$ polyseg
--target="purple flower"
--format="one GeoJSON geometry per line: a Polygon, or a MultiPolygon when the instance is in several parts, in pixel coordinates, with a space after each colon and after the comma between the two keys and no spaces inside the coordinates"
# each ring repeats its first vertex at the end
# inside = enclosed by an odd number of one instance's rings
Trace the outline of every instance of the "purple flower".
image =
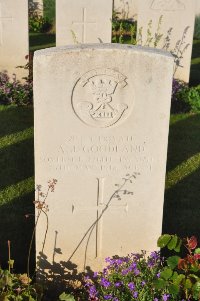
{"type": "Polygon", "coordinates": [[[122,284],[122,282],[120,281],[115,283],[115,287],[120,287],[122,284]]]}
{"type": "Polygon", "coordinates": [[[170,296],[169,294],[164,294],[162,297],[162,299],[163,301],[167,301],[170,296]]]}
{"type": "Polygon", "coordinates": [[[136,290],[133,294],[133,297],[136,298],[138,297],[138,292],[136,290]]]}
{"type": "Polygon", "coordinates": [[[95,286],[92,285],[89,289],[89,294],[90,298],[92,298],[96,297],[97,293],[98,294],[96,289],[95,286]]]}
{"type": "Polygon", "coordinates": [[[106,278],[102,278],[100,282],[100,283],[103,287],[108,288],[111,284],[106,278]]]}
{"type": "Polygon", "coordinates": [[[130,282],[128,285],[128,287],[132,292],[135,288],[135,286],[133,282],[130,282]]]}
{"type": "Polygon", "coordinates": [[[158,298],[154,298],[154,301],[159,301],[158,298]]]}
{"type": "Polygon", "coordinates": [[[112,300],[113,296],[112,298],[112,295],[104,295],[104,299],[107,300],[112,300]]]}
{"type": "Polygon", "coordinates": [[[160,274],[162,273],[159,273],[161,272],[157,273],[156,277],[157,275],[157,278],[160,278],[160,274]]]}

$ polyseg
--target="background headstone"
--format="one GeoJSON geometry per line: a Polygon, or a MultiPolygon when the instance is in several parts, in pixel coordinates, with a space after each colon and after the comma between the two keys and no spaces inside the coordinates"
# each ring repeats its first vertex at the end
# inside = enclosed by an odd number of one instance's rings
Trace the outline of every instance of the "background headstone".
{"type": "Polygon", "coordinates": [[[83,0],[79,1],[69,0],[56,0],[56,45],[60,46],[79,43],[97,43],[101,41],[104,43],[111,42],[112,16],[112,0],[83,0]]]}
{"type": "Polygon", "coordinates": [[[200,15],[200,0],[196,0],[196,15],[200,15]]]}
{"type": "Polygon", "coordinates": [[[28,40],[29,42],[28,33],[28,4],[27,0],[0,0],[0,71],[8,70],[9,75],[16,74],[18,79],[20,79],[25,76],[27,76],[27,70],[15,67],[19,66],[23,66],[28,62],[25,58],[29,53],[29,49],[28,40]]]}
{"type": "MultiPolygon", "coordinates": [[[[173,60],[170,54],[158,50],[114,44],[96,44],[90,45],[72,46],[42,50],[35,53],[34,63],[35,147],[35,182],[45,188],[49,179],[53,178],[58,180],[55,192],[48,195],[49,215],[49,228],[44,253],[48,259],[55,262],[70,260],[81,268],[85,263],[94,269],[100,268],[106,256],[121,255],[142,250],[153,251],[156,247],[156,241],[161,232],[169,121],[173,64],[173,60]],[[130,178],[127,174],[136,176],[131,178],[132,184],[128,181],[121,187],[125,177],[130,178]],[[124,192],[113,193],[118,189],[124,192]],[[59,254],[53,251],[60,250],[59,254]]],[[[36,239],[37,255],[41,251],[45,230],[46,218],[41,216],[37,229],[36,239]]]]}
{"type": "Polygon", "coordinates": [[[138,9],[138,0],[114,0],[114,10],[119,13],[121,13],[118,16],[123,19],[125,18],[132,19],[137,19],[138,9]]]}
{"type": "Polygon", "coordinates": [[[139,2],[138,27],[138,38],[140,45],[154,47],[156,43],[157,48],[165,49],[173,52],[177,56],[176,60],[179,67],[175,69],[175,77],[186,82],[189,82],[190,69],[192,48],[195,17],[195,10],[196,0],[187,1],[189,0],[148,0],[139,2]],[[159,43],[155,42],[157,38],[159,39],[159,34],[163,35],[160,39],[159,43]],[[142,27],[142,43],[141,41],[141,37],[139,33],[142,27]],[[151,24],[148,22],[152,21],[151,24]],[[159,20],[161,21],[159,25],[159,20]]]}
{"type": "Polygon", "coordinates": [[[29,0],[29,7],[31,11],[33,11],[39,15],[43,16],[43,0],[29,0]]]}

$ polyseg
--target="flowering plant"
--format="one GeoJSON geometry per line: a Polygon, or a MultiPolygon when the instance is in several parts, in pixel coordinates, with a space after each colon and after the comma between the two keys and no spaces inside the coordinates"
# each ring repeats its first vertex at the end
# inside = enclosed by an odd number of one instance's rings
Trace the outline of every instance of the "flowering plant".
{"type": "Polygon", "coordinates": [[[32,82],[27,81],[23,83],[17,80],[15,75],[14,74],[12,79],[8,76],[7,72],[0,72],[0,104],[12,104],[23,105],[32,104],[32,97],[33,99],[32,93],[33,95],[32,88],[32,82]]]}
{"type": "Polygon", "coordinates": [[[163,268],[163,260],[160,256],[159,252],[152,252],[150,256],[146,256],[146,252],[144,251],[140,254],[132,254],[125,257],[106,258],[107,266],[101,273],[94,273],[93,278],[85,277],[85,286],[89,296],[87,300],[94,301],[106,300],[119,301],[129,301],[134,300],[149,301],[168,300],[170,295],[167,287],[161,290],[155,288],[154,283],[159,278],[163,268]]]}
{"type": "Polygon", "coordinates": [[[190,238],[186,238],[182,239],[175,235],[163,234],[158,240],[158,246],[161,248],[167,247],[170,250],[180,253],[182,245],[187,251],[187,255],[183,258],[176,255],[168,257],[167,261],[167,265],[164,269],[159,278],[155,283],[155,287],[162,289],[168,289],[172,297],[173,298],[169,300],[185,300],[189,301],[194,300],[200,300],[200,248],[197,248],[197,240],[195,236],[193,236],[190,238]]]}

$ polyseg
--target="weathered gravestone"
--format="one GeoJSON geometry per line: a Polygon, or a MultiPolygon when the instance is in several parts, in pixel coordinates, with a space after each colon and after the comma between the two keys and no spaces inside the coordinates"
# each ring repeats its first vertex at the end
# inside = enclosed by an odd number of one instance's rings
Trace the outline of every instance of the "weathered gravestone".
{"type": "Polygon", "coordinates": [[[195,0],[187,1],[189,0],[147,0],[139,2],[138,27],[138,36],[139,44],[146,46],[155,47],[169,51],[174,55],[175,59],[174,73],[175,77],[186,82],[189,82],[190,69],[193,38],[195,15],[195,0]]]}
{"type": "Polygon", "coordinates": [[[112,16],[112,0],[83,0],[79,1],[69,0],[56,0],[56,45],[60,46],[79,43],[95,43],[102,42],[107,43],[111,42],[112,16]]]}
{"type": "Polygon", "coordinates": [[[28,37],[28,5],[27,0],[0,0],[0,72],[4,71],[4,70],[8,71],[9,75],[16,74],[18,79],[20,79],[25,76],[27,76],[27,70],[15,67],[20,66],[24,66],[28,61],[24,58],[29,54],[28,37]]]}
{"type": "MultiPolygon", "coordinates": [[[[100,268],[104,258],[109,255],[122,255],[144,249],[150,251],[155,249],[157,239],[161,232],[165,175],[173,66],[173,59],[170,54],[158,50],[114,44],[93,44],[89,45],[61,47],[37,51],[34,58],[35,136],[35,182],[45,187],[48,180],[54,178],[58,180],[56,191],[48,196],[49,212],[49,228],[44,253],[49,259],[66,261],[70,260],[81,268],[86,264],[95,269],[100,268]],[[54,251],[61,249],[60,255],[54,251]]],[[[41,251],[47,218],[41,216],[37,229],[36,241],[37,253],[41,251]]]]}

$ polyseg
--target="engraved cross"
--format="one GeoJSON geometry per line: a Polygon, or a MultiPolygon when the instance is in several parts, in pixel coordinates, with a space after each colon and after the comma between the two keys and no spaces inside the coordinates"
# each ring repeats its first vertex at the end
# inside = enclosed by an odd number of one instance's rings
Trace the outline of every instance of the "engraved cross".
{"type": "Polygon", "coordinates": [[[76,22],[76,21],[74,22],[73,20],[72,24],[74,24],[81,25],[82,27],[82,32],[81,37],[82,41],[80,42],[85,43],[86,39],[86,25],[89,24],[96,24],[96,22],[91,22],[87,21],[86,10],[86,8],[82,8],[82,21],[76,22]]]}
{"type": "Polygon", "coordinates": [[[72,212],[74,213],[80,211],[89,211],[91,210],[96,212],[96,221],[94,229],[95,233],[95,245],[96,243],[95,252],[95,256],[96,258],[101,256],[102,247],[103,231],[103,215],[107,208],[119,209],[121,211],[123,208],[127,213],[128,211],[128,204],[126,203],[119,204],[117,205],[113,205],[112,202],[106,204],[103,199],[104,197],[104,190],[105,178],[97,178],[97,183],[98,181],[97,188],[97,197],[96,206],[79,206],[77,209],[73,204],[72,208],[72,212]]]}
{"type": "Polygon", "coordinates": [[[13,17],[6,17],[2,16],[2,5],[0,2],[0,47],[3,43],[3,24],[4,20],[11,21],[13,21],[13,17]]]}

